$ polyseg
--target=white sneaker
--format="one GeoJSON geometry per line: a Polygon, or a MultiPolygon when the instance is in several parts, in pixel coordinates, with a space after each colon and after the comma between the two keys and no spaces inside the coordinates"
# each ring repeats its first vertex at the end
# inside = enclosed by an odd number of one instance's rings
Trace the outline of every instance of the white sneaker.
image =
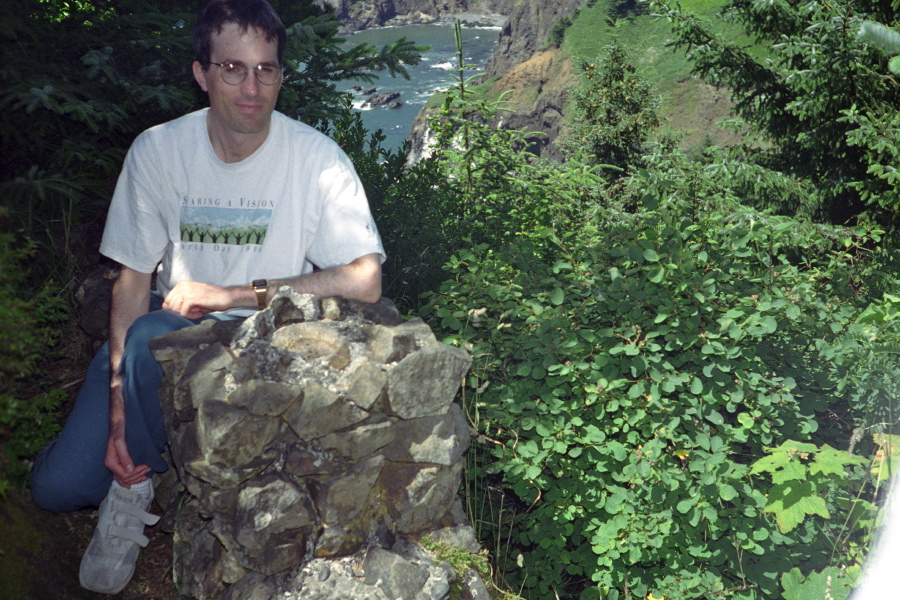
{"type": "Polygon", "coordinates": [[[154,497],[152,481],[148,491],[141,492],[120,487],[114,483],[99,508],[99,520],[90,543],[82,559],[79,575],[80,583],[83,588],[99,593],[116,594],[124,588],[133,576],[140,547],[146,547],[150,540],[143,534],[144,526],[156,524],[160,518],[147,512],[154,497]]]}

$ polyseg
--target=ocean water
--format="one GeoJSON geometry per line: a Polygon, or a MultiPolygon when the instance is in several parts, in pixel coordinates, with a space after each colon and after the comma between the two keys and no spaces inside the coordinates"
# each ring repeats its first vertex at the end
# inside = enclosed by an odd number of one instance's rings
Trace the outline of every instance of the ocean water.
{"type": "MultiPolygon", "coordinates": [[[[423,60],[416,66],[407,67],[410,77],[408,81],[399,76],[393,79],[386,71],[378,73],[379,78],[372,84],[351,81],[342,83],[341,89],[348,91],[353,84],[364,88],[375,87],[378,92],[399,92],[403,105],[398,109],[374,108],[361,108],[367,97],[358,93],[354,93],[354,107],[361,111],[363,122],[368,130],[382,129],[386,137],[385,148],[396,148],[405,141],[415,118],[430,96],[439,91],[445,90],[458,81],[453,77],[458,76],[455,38],[453,24],[414,25],[363,30],[347,37],[346,45],[351,47],[362,43],[372,45],[379,49],[404,37],[418,45],[428,45],[432,48],[423,54],[423,60]]],[[[492,55],[500,31],[500,27],[462,27],[464,61],[475,66],[465,71],[466,77],[482,73],[492,55]]]]}

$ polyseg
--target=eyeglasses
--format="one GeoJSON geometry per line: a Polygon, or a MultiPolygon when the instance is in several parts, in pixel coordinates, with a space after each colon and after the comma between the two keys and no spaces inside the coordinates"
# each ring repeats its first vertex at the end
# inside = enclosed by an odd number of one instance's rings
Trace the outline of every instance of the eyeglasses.
{"type": "MultiPolygon", "coordinates": [[[[209,64],[219,66],[222,78],[228,85],[238,85],[244,81],[248,73],[248,68],[245,64],[238,62],[217,63],[210,61],[209,64]]],[[[253,71],[257,79],[261,84],[268,85],[274,85],[280,80],[282,73],[282,67],[276,64],[270,63],[262,63],[254,67],[253,71]]]]}

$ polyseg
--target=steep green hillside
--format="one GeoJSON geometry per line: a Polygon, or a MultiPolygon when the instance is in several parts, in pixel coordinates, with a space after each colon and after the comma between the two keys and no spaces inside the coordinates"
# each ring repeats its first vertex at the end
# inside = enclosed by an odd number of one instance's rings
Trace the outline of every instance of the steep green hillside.
{"type": "MultiPolygon", "coordinates": [[[[604,47],[615,39],[625,46],[640,73],[660,96],[662,113],[671,129],[685,136],[683,147],[690,149],[708,142],[727,143],[736,140],[735,136],[715,126],[715,122],[728,117],[730,105],[727,90],[713,88],[690,76],[690,66],[682,51],[674,51],[667,46],[673,39],[669,23],[664,19],[652,15],[647,7],[641,3],[629,11],[628,6],[636,3],[613,0],[596,0],[586,4],[566,30],[561,49],[570,56],[590,59],[602,53],[604,47]]],[[[683,0],[682,5],[702,19],[714,20],[717,29],[728,35],[730,39],[746,38],[738,26],[716,17],[725,4],[724,0],[683,0]]]]}
{"type": "MultiPolygon", "coordinates": [[[[682,51],[674,51],[666,46],[673,40],[669,22],[652,14],[642,3],[636,11],[617,8],[626,3],[615,0],[596,0],[587,3],[570,26],[566,29],[562,49],[571,56],[590,58],[598,55],[615,38],[628,49],[641,73],[661,94],[665,103],[669,104],[674,98],[671,92],[679,82],[690,76],[690,66],[682,51]]],[[[737,25],[717,17],[726,2],[722,0],[684,0],[681,4],[688,11],[692,11],[699,18],[716,22],[715,28],[733,40],[745,39],[749,46],[752,42],[737,25]]]]}
{"type": "MultiPolygon", "coordinates": [[[[518,112],[532,111],[541,93],[559,86],[569,86],[578,79],[572,66],[579,59],[590,60],[602,54],[605,47],[615,40],[625,46],[634,65],[660,98],[665,130],[670,130],[683,137],[681,147],[690,151],[710,143],[727,144],[736,142],[740,136],[715,124],[729,118],[731,106],[728,89],[714,87],[692,77],[684,52],[667,46],[674,39],[669,22],[652,14],[644,3],[615,0],[590,0],[572,19],[560,21],[551,36],[555,39],[545,41],[545,49],[558,43],[561,56],[554,59],[555,69],[551,77],[558,79],[555,86],[540,77],[522,76],[489,81],[479,86],[481,92],[493,99],[514,86],[515,91],[507,96],[512,108],[518,112]]],[[[714,22],[716,30],[733,40],[745,39],[749,46],[753,42],[734,24],[717,16],[725,4],[725,0],[686,0],[681,4],[702,19],[714,22]]],[[[545,68],[547,61],[537,58],[532,70],[545,68]]]]}

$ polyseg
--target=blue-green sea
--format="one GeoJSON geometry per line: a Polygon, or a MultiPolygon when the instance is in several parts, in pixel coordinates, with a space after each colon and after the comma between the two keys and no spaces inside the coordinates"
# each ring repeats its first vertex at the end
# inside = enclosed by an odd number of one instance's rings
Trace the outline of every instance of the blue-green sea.
{"type": "MultiPolygon", "coordinates": [[[[456,48],[453,24],[418,25],[370,29],[348,36],[346,44],[351,46],[363,43],[373,45],[379,49],[403,37],[422,46],[428,45],[432,48],[423,54],[423,59],[418,66],[407,67],[410,75],[409,82],[401,77],[392,78],[385,72],[378,74],[379,78],[373,85],[362,82],[346,82],[341,89],[348,90],[354,84],[364,88],[375,87],[378,92],[400,91],[401,107],[396,109],[377,108],[361,110],[364,123],[369,130],[382,129],[386,136],[385,147],[393,148],[401,145],[407,137],[414,119],[430,96],[435,92],[445,90],[456,82],[457,69],[456,48]]],[[[475,66],[466,72],[467,77],[482,72],[491,56],[500,31],[500,27],[463,27],[463,56],[466,63],[475,66]]],[[[360,109],[366,97],[356,92],[353,105],[360,109]]]]}

